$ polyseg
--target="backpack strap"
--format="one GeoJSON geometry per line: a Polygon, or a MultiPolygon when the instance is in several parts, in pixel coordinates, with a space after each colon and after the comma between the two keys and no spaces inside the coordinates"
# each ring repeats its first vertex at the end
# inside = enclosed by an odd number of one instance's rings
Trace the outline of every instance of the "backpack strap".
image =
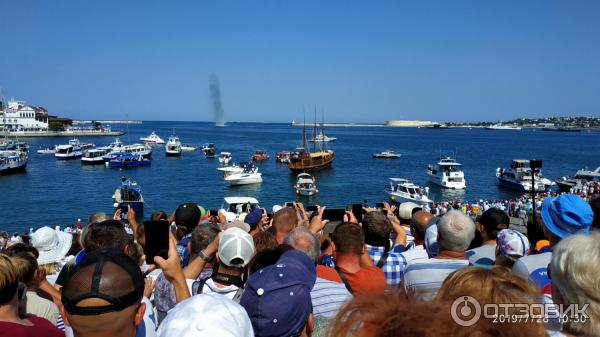
{"type": "Polygon", "coordinates": [[[195,295],[200,294],[203,292],[203,288],[206,282],[210,277],[208,277],[192,282],[192,295],[195,295]]]}
{"type": "Polygon", "coordinates": [[[232,300],[236,303],[240,303],[242,296],[244,292],[244,288],[242,287],[240,287],[236,292],[233,297],[232,300]]]}
{"type": "Polygon", "coordinates": [[[386,261],[390,251],[390,245],[388,240],[385,245],[384,252],[380,259],[379,260],[376,265],[377,268],[382,269],[382,268],[386,261]]]}
{"type": "Polygon", "coordinates": [[[345,286],[348,291],[352,294],[353,294],[353,290],[349,282],[344,273],[340,270],[338,266],[336,266],[335,269],[345,286]]]}

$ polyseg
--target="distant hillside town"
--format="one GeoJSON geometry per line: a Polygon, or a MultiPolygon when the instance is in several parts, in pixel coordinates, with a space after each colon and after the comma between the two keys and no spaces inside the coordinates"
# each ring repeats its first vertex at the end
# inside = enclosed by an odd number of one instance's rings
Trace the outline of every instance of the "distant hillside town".
{"type": "Polygon", "coordinates": [[[46,108],[39,106],[35,106],[27,104],[23,101],[9,100],[7,104],[0,101],[0,131],[17,132],[60,130],[72,125],[72,119],[66,118],[60,118],[57,116],[49,114],[46,108]]]}
{"type": "Polygon", "coordinates": [[[547,117],[545,118],[521,118],[508,121],[480,122],[450,122],[445,124],[449,126],[471,126],[482,127],[500,124],[509,125],[513,125],[522,127],[545,128],[562,126],[560,127],[589,129],[596,129],[600,128],[600,117],[547,117]]]}

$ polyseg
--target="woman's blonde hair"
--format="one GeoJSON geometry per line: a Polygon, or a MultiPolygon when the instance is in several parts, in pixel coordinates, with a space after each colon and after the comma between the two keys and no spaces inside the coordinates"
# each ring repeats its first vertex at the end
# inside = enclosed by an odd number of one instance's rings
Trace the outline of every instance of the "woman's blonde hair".
{"type": "Polygon", "coordinates": [[[585,311],[586,319],[570,317],[566,325],[569,332],[592,336],[600,336],[600,280],[598,276],[600,272],[600,233],[594,232],[588,236],[578,235],[570,236],[560,241],[553,249],[552,258],[549,268],[553,292],[557,290],[560,294],[553,299],[564,305],[579,304],[581,309],[586,303],[588,306],[585,311]]]}
{"type": "Polygon", "coordinates": [[[39,265],[39,267],[43,268],[47,276],[48,275],[53,275],[58,273],[59,269],[58,263],[56,262],[52,262],[50,263],[39,265]]]}
{"type": "Polygon", "coordinates": [[[17,290],[18,284],[19,282],[15,268],[9,257],[3,254],[0,254],[0,305],[7,303],[12,300],[17,290]]]}

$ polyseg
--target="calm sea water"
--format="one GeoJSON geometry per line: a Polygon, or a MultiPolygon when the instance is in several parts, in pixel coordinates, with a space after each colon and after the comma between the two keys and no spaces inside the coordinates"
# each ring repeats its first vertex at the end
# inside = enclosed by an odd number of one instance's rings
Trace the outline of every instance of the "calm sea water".
{"type": "MultiPolygon", "coordinates": [[[[451,129],[445,130],[406,128],[329,128],[326,133],[339,139],[329,145],[336,153],[336,159],[332,169],[316,173],[319,195],[311,198],[300,198],[306,204],[322,204],[341,207],[366,200],[372,205],[387,198],[384,190],[389,177],[405,177],[419,184],[427,183],[426,165],[437,161],[442,154],[454,154],[464,166],[467,182],[467,190],[458,192],[431,188],[434,200],[507,198],[515,196],[514,192],[496,186],[495,168],[506,167],[513,158],[535,158],[544,160],[543,174],[551,179],[570,174],[585,166],[595,167],[600,165],[600,132],[564,133],[527,130],[519,131],[491,131],[476,129],[451,129]],[[372,153],[391,149],[403,154],[400,160],[372,160],[372,153]]],[[[66,138],[27,139],[31,146],[29,163],[26,173],[0,176],[0,228],[7,230],[26,230],[30,227],[72,223],[97,211],[112,212],[112,195],[122,175],[132,177],[142,186],[146,205],[146,216],[153,210],[165,210],[170,213],[180,202],[194,201],[208,208],[220,207],[224,196],[254,196],[266,207],[298,199],[292,188],[295,178],[286,167],[275,163],[274,155],[260,166],[264,181],[258,185],[231,187],[224,184],[217,159],[205,159],[201,152],[186,153],[178,158],[165,157],[163,146],[155,148],[151,167],[120,170],[97,166],[82,166],[79,160],[57,162],[52,155],[37,155],[37,147],[68,142],[66,138]]],[[[231,124],[224,128],[214,127],[212,123],[188,122],[146,122],[128,127],[130,132],[120,138],[125,142],[134,142],[154,130],[166,140],[174,128],[183,143],[196,144],[215,142],[218,151],[231,151],[235,162],[247,160],[255,149],[264,149],[273,154],[278,151],[295,149],[300,144],[302,128],[279,124],[231,124]]],[[[106,137],[80,139],[101,146],[114,140],[106,137]]],[[[114,128],[126,130],[126,126],[119,126],[114,128]]]]}

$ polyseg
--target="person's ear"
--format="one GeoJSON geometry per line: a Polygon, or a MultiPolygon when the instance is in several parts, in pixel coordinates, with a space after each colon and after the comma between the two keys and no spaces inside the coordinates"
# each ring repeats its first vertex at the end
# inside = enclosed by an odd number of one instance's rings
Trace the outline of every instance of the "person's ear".
{"type": "Polygon", "coordinates": [[[135,326],[136,326],[140,325],[143,321],[144,314],[146,309],[146,304],[142,302],[138,308],[135,314],[134,318],[134,322],[135,326]]]}
{"type": "Polygon", "coordinates": [[[61,314],[62,318],[63,321],[66,326],[71,326],[68,319],[67,313],[63,305],[61,304],[58,305],[58,306],[60,314],[61,314]]]}
{"type": "Polygon", "coordinates": [[[191,251],[191,242],[188,242],[187,246],[187,250],[190,251],[191,251]]]}
{"type": "Polygon", "coordinates": [[[308,317],[307,323],[306,326],[306,335],[309,337],[311,337],[313,333],[314,329],[314,318],[312,313],[310,313],[308,317]]]}

